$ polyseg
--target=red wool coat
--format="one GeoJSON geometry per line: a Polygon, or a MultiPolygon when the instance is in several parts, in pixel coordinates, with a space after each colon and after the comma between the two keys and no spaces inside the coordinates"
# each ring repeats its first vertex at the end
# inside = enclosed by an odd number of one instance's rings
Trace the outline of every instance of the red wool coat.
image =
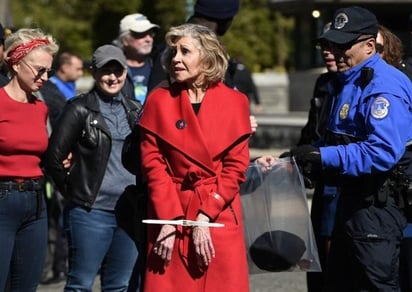
{"type": "Polygon", "coordinates": [[[251,132],[249,117],[249,104],[246,96],[220,83],[207,90],[197,116],[189,100],[184,84],[173,84],[171,88],[159,88],[153,91],[147,99],[140,123],[142,130],[142,139],[141,144],[143,173],[147,176],[150,195],[148,217],[154,219],[171,219],[182,218],[194,220],[200,211],[208,215],[212,222],[225,223],[224,228],[210,228],[212,241],[217,255],[206,270],[198,269],[190,227],[178,227],[171,263],[167,268],[159,257],[152,253],[152,246],[159,233],[160,225],[150,225],[148,233],[148,254],[144,292],[173,292],[178,291],[203,292],[228,291],[245,292],[249,291],[247,262],[239,192],[239,184],[245,180],[245,172],[249,164],[249,155],[248,142],[251,132]]]}

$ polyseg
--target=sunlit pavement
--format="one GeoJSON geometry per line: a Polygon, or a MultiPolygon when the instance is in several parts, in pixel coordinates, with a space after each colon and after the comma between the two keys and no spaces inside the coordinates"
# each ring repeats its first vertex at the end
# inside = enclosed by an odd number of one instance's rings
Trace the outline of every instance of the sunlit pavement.
{"type": "MultiPolygon", "coordinates": [[[[250,282],[251,292],[307,292],[306,283],[306,273],[302,272],[283,272],[281,273],[272,273],[253,275],[250,276],[250,282]]],[[[60,282],[62,283],[47,285],[41,285],[37,291],[46,292],[54,292],[63,291],[64,286],[64,282],[60,282]]],[[[100,285],[98,277],[93,288],[93,292],[97,292],[100,291],[100,285]]]]}

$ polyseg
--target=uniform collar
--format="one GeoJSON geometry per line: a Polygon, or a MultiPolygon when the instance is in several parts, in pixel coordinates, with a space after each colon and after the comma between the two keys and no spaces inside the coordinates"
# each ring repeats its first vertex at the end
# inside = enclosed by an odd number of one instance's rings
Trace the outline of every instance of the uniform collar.
{"type": "Polygon", "coordinates": [[[344,72],[340,73],[337,74],[339,81],[343,84],[351,83],[355,82],[359,77],[360,79],[361,69],[364,67],[373,67],[380,58],[380,56],[377,52],[376,54],[359,64],[352,68],[344,72]]]}

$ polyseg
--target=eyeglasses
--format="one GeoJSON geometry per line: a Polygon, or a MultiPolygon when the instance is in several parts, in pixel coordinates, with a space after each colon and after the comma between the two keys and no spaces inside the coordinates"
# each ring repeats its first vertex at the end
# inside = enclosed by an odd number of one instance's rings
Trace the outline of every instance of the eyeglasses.
{"type": "Polygon", "coordinates": [[[98,72],[103,75],[109,75],[113,74],[118,77],[124,74],[125,73],[126,69],[121,67],[103,67],[100,69],[98,69],[98,72]]]}
{"type": "Polygon", "coordinates": [[[321,50],[326,49],[330,49],[331,45],[332,44],[328,41],[324,39],[320,40],[316,43],[316,49],[321,50]]]}
{"type": "Polygon", "coordinates": [[[339,50],[345,51],[349,49],[356,44],[370,39],[373,37],[365,37],[367,38],[355,39],[355,40],[348,43],[340,44],[328,41],[324,39],[320,40],[317,45],[318,50],[319,49],[329,48],[335,48],[339,50]]]}
{"type": "Polygon", "coordinates": [[[148,30],[150,31],[147,31],[139,33],[138,32],[130,31],[130,35],[135,39],[140,39],[145,37],[149,35],[149,37],[150,35],[153,39],[155,35],[155,32],[152,30],[148,30]]]}
{"type": "Polygon", "coordinates": [[[351,42],[343,44],[331,43],[331,47],[334,48],[336,48],[343,51],[349,50],[351,48],[356,44],[370,39],[373,37],[369,37],[365,38],[357,39],[351,42]]]}
{"type": "Polygon", "coordinates": [[[48,76],[52,75],[52,69],[40,66],[33,66],[29,64],[22,60],[21,63],[25,64],[32,72],[36,79],[38,79],[42,77],[43,75],[47,73],[47,77],[48,76]]]}

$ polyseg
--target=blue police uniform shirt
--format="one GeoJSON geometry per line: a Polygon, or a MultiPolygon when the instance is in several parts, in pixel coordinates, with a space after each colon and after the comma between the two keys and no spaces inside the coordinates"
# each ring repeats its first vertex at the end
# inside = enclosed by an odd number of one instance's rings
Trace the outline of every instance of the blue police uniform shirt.
{"type": "Polygon", "coordinates": [[[339,80],[345,85],[341,92],[335,96],[327,125],[327,129],[333,133],[358,138],[359,142],[344,145],[320,147],[321,158],[323,167],[338,169],[341,174],[357,176],[364,174],[370,174],[376,171],[382,172],[387,171],[395,165],[403,155],[407,142],[412,140],[412,84],[407,76],[381,59],[378,53],[346,72],[338,73],[339,80]],[[361,70],[365,67],[370,67],[374,69],[373,79],[362,89],[360,82],[361,70]]]}

